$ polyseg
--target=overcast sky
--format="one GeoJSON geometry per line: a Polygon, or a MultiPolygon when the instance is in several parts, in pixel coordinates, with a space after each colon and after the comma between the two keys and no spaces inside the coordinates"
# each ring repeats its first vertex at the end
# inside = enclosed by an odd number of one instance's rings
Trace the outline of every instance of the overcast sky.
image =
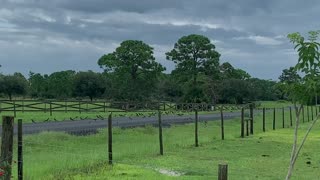
{"type": "Polygon", "coordinates": [[[277,79],[283,69],[293,65],[297,60],[292,44],[285,38],[287,34],[293,32],[303,32],[320,29],[319,17],[320,11],[320,0],[235,0],[231,1],[221,0],[90,0],[0,0],[0,61],[1,67],[0,72],[6,73],[21,72],[26,75],[30,71],[44,73],[49,73],[62,70],[88,70],[101,71],[97,64],[97,60],[104,54],[112,52],[123,40],[132,39],[142,40],[154,47],[154,51],[157,61],[166,66],[169,72],[174,68],[174,64],[166,60],[164,53],[172,49],[175,42],[182,36],[190,34],[201,34],[209,37],[216,46],[217,50],[221,55],[221,62],[230,61],[235,67],[244,69],[253,76],[266,79],[277,79]]]}

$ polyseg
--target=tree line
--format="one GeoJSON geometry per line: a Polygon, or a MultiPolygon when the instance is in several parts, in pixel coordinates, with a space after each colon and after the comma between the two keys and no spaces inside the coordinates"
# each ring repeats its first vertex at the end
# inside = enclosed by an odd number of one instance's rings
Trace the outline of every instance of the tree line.
{"type": "Polygon", "coordinates": [[[165,73],[166,68],[156,61],[152,47],[142,41],[136,40],[127,40],[122,42],[112,53],[106,54],[99,58],[97,64],[103,69],[103,73],[99,73],[91,71],[81,72],[76,72],[72,70],[56,72],[49,74],[43,74],[30,72],[28,78],[24,77],[21,73],[15,73],[11,75],[6,75],[0,74],[0,93],[4,97],[11,99],[15,96],[20,96],[32,98],[55,99],[80,98],[88,98],[92,100],[98,98],[119,101],[165,101],[180,102],[233,103],[239,104],[251,101],[262,100],[276,100],[286,98],[280,86],[281,82],[261,79],[251,77],[246,71],[234,67],[228,62],[220,63],[220,53],[216,51],[215,45],[210,42],[209,38],[201,35],[191,34],[180,38],[174,45],[173,49],[166,53],[166,59],[175,63],[175,69],[170,73],[165,73]]]}

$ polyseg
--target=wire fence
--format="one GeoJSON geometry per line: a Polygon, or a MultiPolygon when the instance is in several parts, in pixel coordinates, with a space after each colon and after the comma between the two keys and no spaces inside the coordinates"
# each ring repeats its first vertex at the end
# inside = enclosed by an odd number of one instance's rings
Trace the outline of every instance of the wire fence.
{"type": "MultiPolygon", "coordinates": [[[[186,175],[213,178],[217,178],[217,163],[231,160],[216,149],[225,143],[237,147],[234,141],[241,137],[241,122],[245,121],[245,137],[254,134],[291,127],[294,116],[294,110],[290,107],[274,108],[267,109],[263,108],[247,109],[240,111],[220,111],[223,113],[191,112],[171,113],[167,111],[155,111],[144,114],[137,111],[135,115],[113,114],[112,119],[112,163],[129,166],[155,171],[172,176],[181,176],[186,175]],[[159,117],[161,117],[161,124],[164,128],[162,133],[164,157],[160,155],[159,146],[159,117]],[[195,137],[199,144],[199,148],[195,147],[195,137]],[[214,143],[218,144],[214,147],[210,147],[214,143]],[[227,141],[220,141],[222,137],[227,141]],[[252,126],[253,133],[250,132],[252,126]],[[216,154],[211,154],[213,150],[216,154]],[[251,118],[251,110],[253,115],[251,118]]],[[[46,121],[23,124],[23,153],[24,175],[25,179],[37,179],[45,177],[53,179],[62,179],[67,176],[73,176],[95,174],[103,167],[108,168],[109,153],[108,142],[108,117],[97,116],[97,119],[88,120],[46,121]]],[[[234,167],[230,161],[229,177],[259,177],[253,173],[248,173],[245,167],[234,167]]],[[[302,117],[304,123],[313,120],[317,115],[319,111],[318,107],[306,107],[302,117]]],[[[261,152],[261,157],[268,157],[268,154],[264,152],[260,146],[250,147],[250,151],[261,152]]],[[[262,171],[259,176],[274,178],[274,176],[262,171]]],[[[227,149],[232,154],[238,154],[238,148],[227,149]]],[[[13,164],[14,175],[17,165],[13,164]]],[[[243,138],[244,142],[251,139],[243,138]]],[[[17,159],[16,152],[13,158],[17,159]]]]}

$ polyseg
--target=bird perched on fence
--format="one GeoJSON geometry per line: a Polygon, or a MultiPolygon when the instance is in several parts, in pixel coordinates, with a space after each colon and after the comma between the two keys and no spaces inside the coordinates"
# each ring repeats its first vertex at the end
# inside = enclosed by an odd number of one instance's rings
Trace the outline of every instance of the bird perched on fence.
{"type": "Polygon", "coordinates": [[[183,116],[183,113],[179,113],[176,115],[180,116],[183,116]]]}
{"type": "Polygon", "coordinates": [[[97,115],[97,118],[101,120],[105,120],[103,119],[105,118],[99,115],[97,115]]]}

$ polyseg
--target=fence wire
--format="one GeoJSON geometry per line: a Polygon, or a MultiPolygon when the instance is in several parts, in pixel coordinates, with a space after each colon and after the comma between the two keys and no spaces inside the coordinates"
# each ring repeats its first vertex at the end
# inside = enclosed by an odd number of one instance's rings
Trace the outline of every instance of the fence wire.
{"type": "MultiPolygon", "coordinates": [[[[199,141],[200,147],[194,150],[194,130],[195,116],[194,112],[176,112],[168,111],[162,112],[163,123],[164,157],[168,161],[171,157],[177,161],[170,162],[174,165],[168,165],[160,160],[158,134],[158,111],[146,113],[136,112],[129,115],[123,114],[113,114],[113,164],[122,164],[154,170],[158,172],[163,170],[170,173],[181,175],[201,176],[217,178],[217,163],[224,160],[223,158],[209,154],[202,154],[202,157],[193,152],[201,153],[201,148],[206,148],[208,144],[217,143],[217,147],[222,144],[221,137],[221,115],[219,111],[214,114],[215,119],[210,119],[213,113],[203,112],[199,112],[199,141]],[[181,165],[178,161],[192,161],[193,158],[198,160],[193,163],[184,163],[181,165]],[[211,168],[202,167],[200,163],[207,163],[211,168]],[[187,124],[183,126],[178,126],[181,124],[187,124]],[[194,165],[199,162],[199,166],[194,165]],[[175,168],[174,164],[179,165],[175,168]],[[167,128],[172,126],[176,128],[167,128]]],[[[23,143],[24,154],[25,176],[30,179],[40,177],[44,177],[49,172],[56,176],[65,175],[71,171],[75,175],[84,171],[94,172],[101,165],[107,165],[108,160],[107,131],[107,114],[103,117],[98,114],[97,119],[70,120],[66,122],[44,120],[30,123],[23,125],[24,136],[23,143]]],[[[225,139],[233,141],[237,138],[240,138],[240,127],[241,115],[240,111],[235,111],[231,112],[223,112],[224,122],[225,139]]],[[[254,134],[262,133],[262,109],[256,109],[254,112],[254,134]]],[[[231,177],[253,177],[253,174],[247,173],[246,169],[236,168],[231,166],[229,172],[231,177]]],[[[271,131],[273,127],[273,108],[266,110],[266,131],[271,131]]],[[[283,108],[276,108],[276,130],[282,129],[283,108]]],[[[285,129],[290,127],[290,113],[289,108],[284,108],[285,129]]],[[[231,152],[236,153],[240,150],[236,148],[227,150],[231,152]]],[[[247,109],[245,112],[245,118],[249,118],[250,113],[247,109]]],[[[255,149],[251,147],[251,151],[261,152],[261,148],[255,149]]],[[[305,112],[304,117],[306,123],[308,114],[305,112]]],[[[263,177],[268,177],[268,174],[262,173],[263,177]]],[[[309,121],[311,121],[311,116],[309,113],[309,121]]]]}

